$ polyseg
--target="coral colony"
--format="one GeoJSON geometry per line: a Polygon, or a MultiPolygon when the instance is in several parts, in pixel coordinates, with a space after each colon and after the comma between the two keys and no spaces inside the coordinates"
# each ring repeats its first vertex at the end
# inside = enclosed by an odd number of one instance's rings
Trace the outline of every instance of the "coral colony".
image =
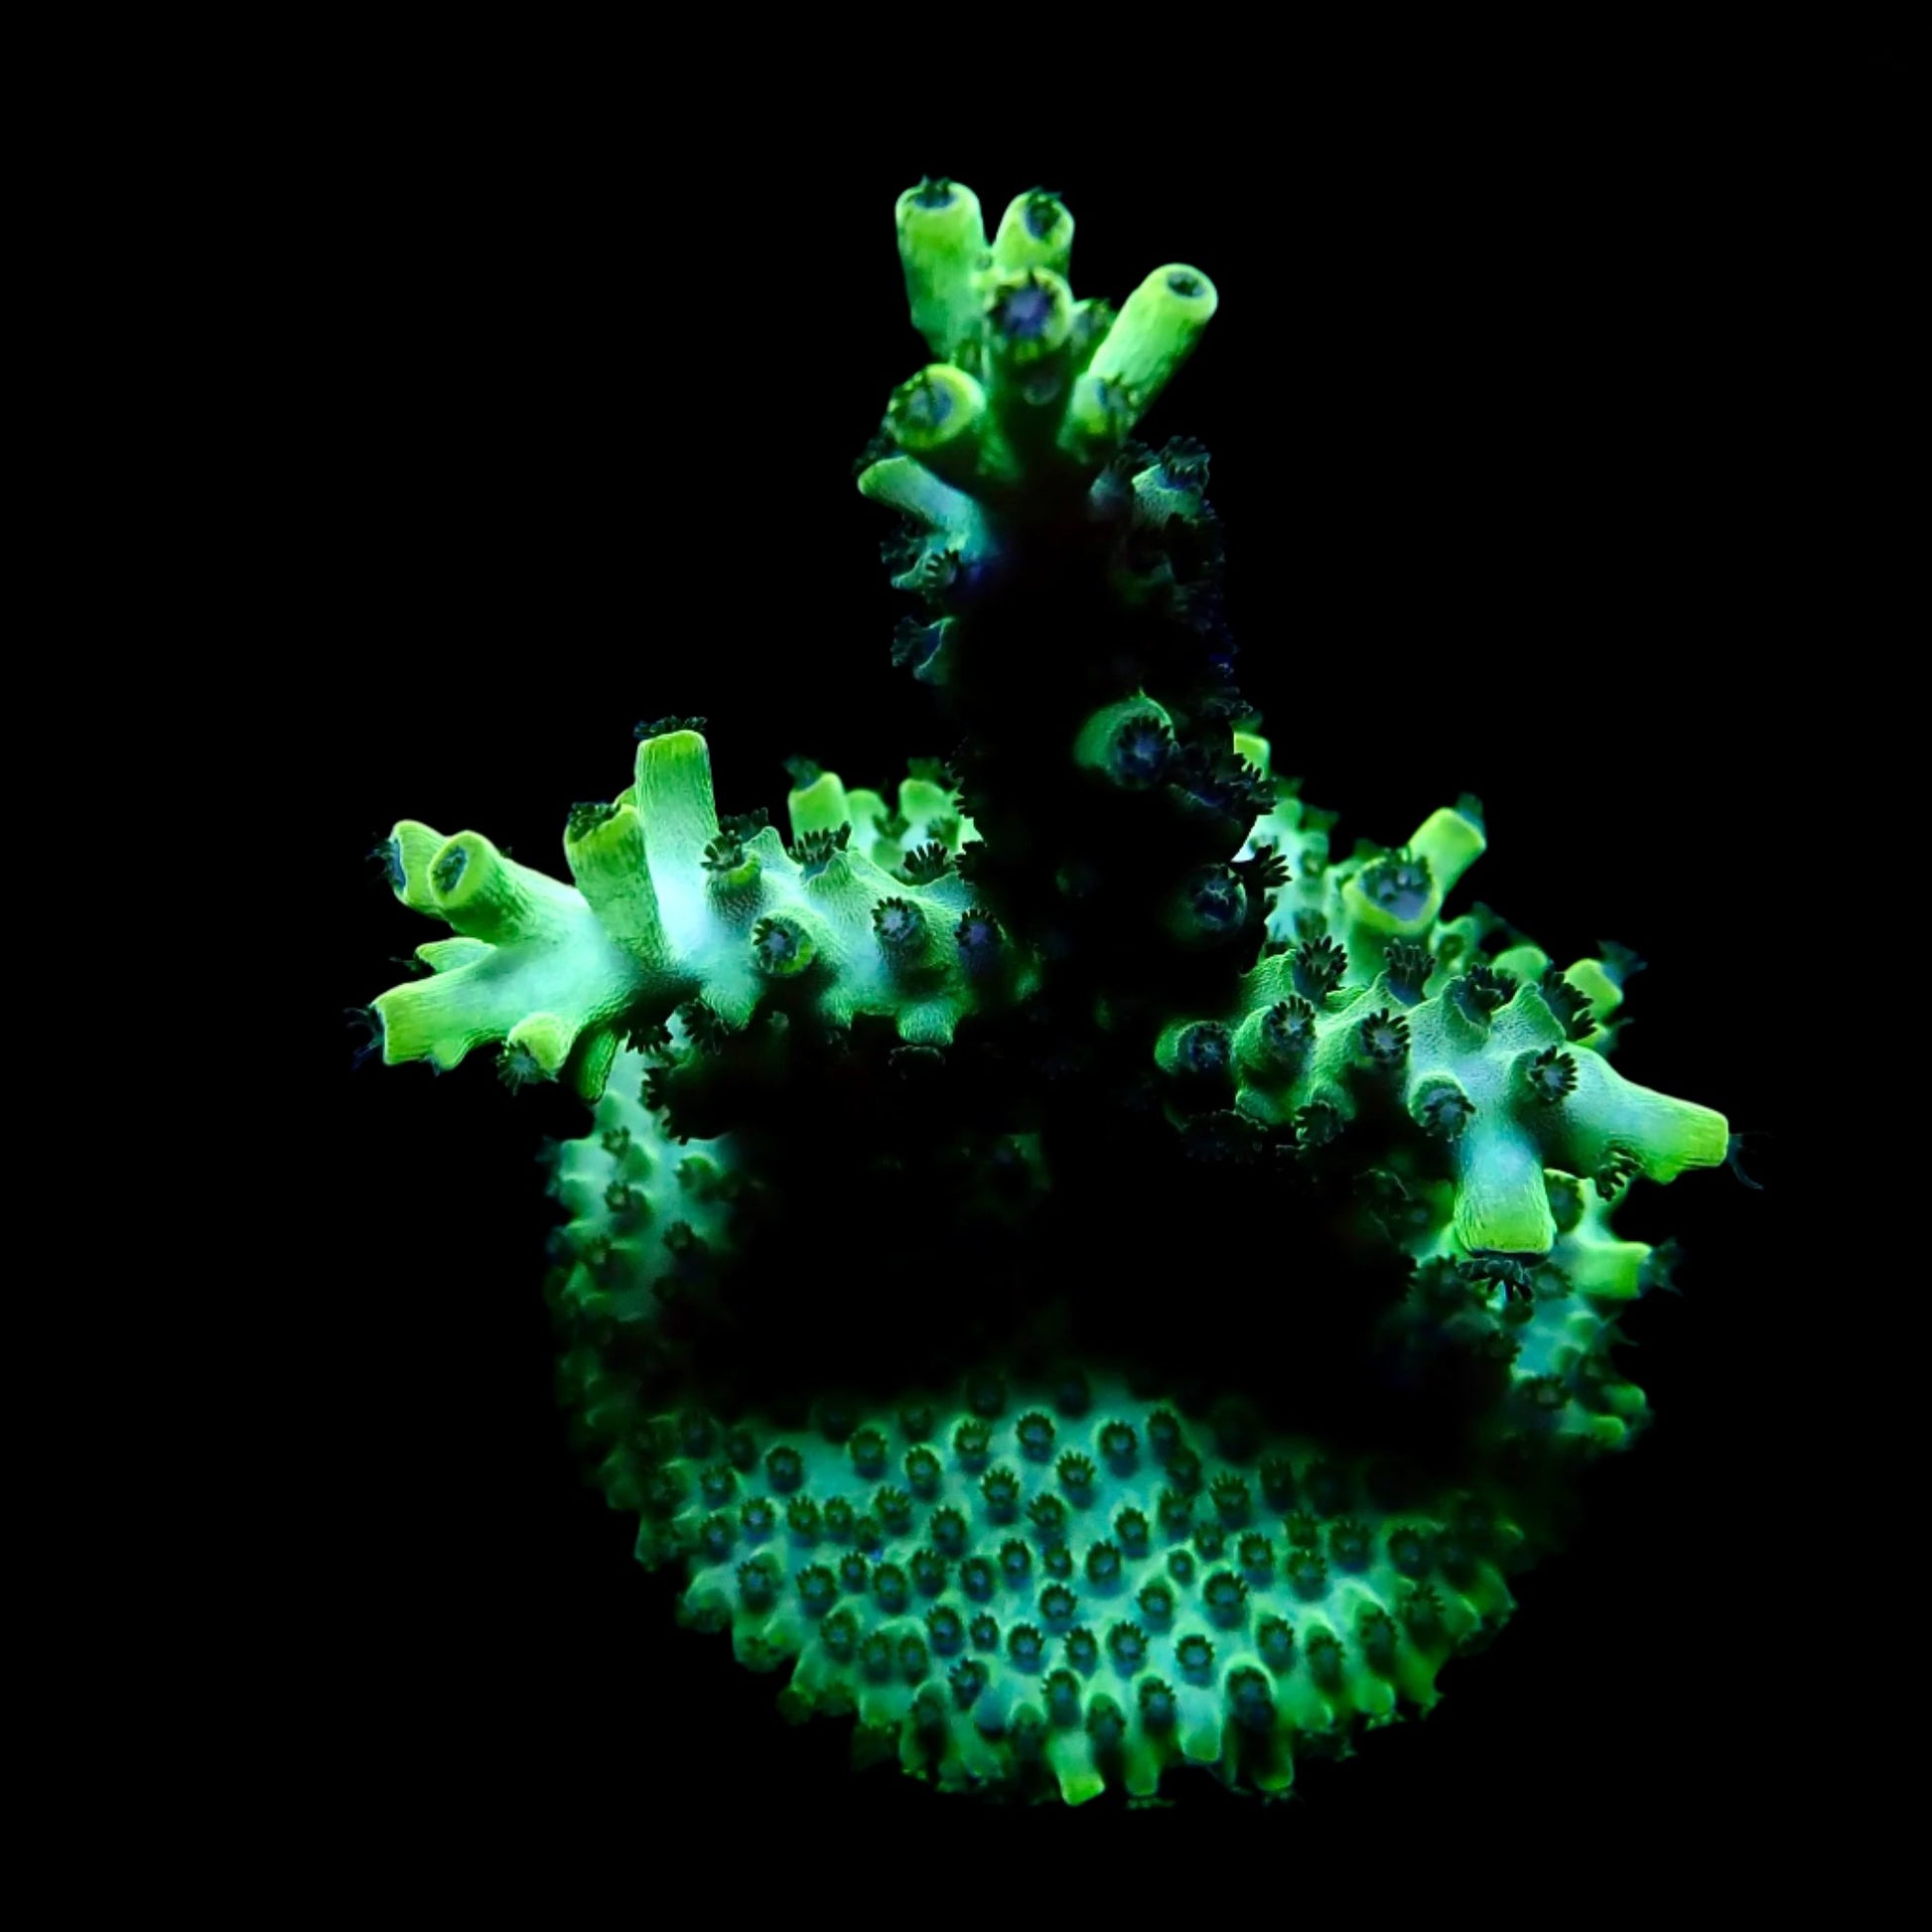
{"type": "Polygon", "coordinates": [[[1433,1705],[1444,1663],[1491,1635],[1513,1608],[1507,1578],[1558,1540],[1580,1466],[1632,1441],[1646,1401],[1616,1366],[1619,1311],[1668,1276],[1669,1250],[1618,1239],[1609,1223],[1628,1188],[1725,1160],[1722,1116],[1625,1081],[1609,1064],[1629,953],[1559,963],[1489,908],[1446,905],[1486,839],[1473,798],[1437,810],[1400,846],[1331,847],[1332,816],[1297,796],[1234,680],[1205,450],[1182,438],[1154,451],[1132,435],[1215,314],[1215,286],[1192,266],[1159,267],[1118,308],[1070,290],[1071,213],[1044,191],[1015,199],[989,241],[972,192],[926,179],[896,207],[908,306],[932,359],[895,393],[857,487],[898,521],[885,558],[911,602],[891,656],[933,694],[957,749],[876,791],[796,760],[783,824],[717,810],[702,719],[641,724],[629,783],[568,812],[564,883],[507,859],[485,835],[401,821],[383,849],[396,897],[453,929],[417,949],[427,971],[374,1001],[384,1060],[450,1066],[489,1046],[505,1082],[564,1081],[593,1109],[591,1132],[555,1153],[552,1187],[565,1215],[548,1270],[566,1402],[596,1483],[637,1524],[640,1561],[679,1567],[682,1616],[775,1679],[786,1714],[848,1719],[859,1762],[889,1757],[939,1788],[1081,1802],[1112,1786],[1143,1799],[1190,1762],[1245,1790],[1284,1791],[1300,1753],[1346,1751],[1362,1731],[1433,1705]]]}

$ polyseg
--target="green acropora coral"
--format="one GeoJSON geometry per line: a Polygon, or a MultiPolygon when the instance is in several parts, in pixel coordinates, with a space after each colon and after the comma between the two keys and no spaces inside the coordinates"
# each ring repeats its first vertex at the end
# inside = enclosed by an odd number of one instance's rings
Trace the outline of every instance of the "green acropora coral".
{"type": "Polygon", "coordinates": [[[561,1222],[547,1274],[565,1405],[590,1477],[637,1524],[637,1557],[680,1575],[682,1616],[774,1676],[786,1715],[849,1718],[860,1763],[889,1757],[942,1789],[1082,1802],[1110,1788],[1147,1800],[1184,1763],[1264,1794],[1287,1789],[1299,1758],[1435,1704],[1445,1663],[1487,1640],[1512,1611],[1510,1578],[1566,1535],[1578,1470],[1641,1431],[1646,1399],[1617,1367],[1621,1311],[1671,1275],[1672,1251],[1618,1238],[1610,1218],[1629,1188],[1726,1159],[1723,1117],[1625,1080],[1611,1065],[1630,954],[1557,961],[1484,906],[1449,903],[1488,837],[1473,798],[1435,810],[1403,844],[1330,850],[1333,821],[1285,780],[1234,674],[1206,451],[1183,438],[1151,450],[1133,433],[1215,314],[1215,286],[1191,264],[1159,266],[1115,309],[1070,287],[1071,214],[1044,191],[1016,198],[991,232],[965,187],[928,179],[899,198],[896,224],[911,316],[931,358],[894,393],[857,483],[898,520],[884,549],[894,585],[914,599],[890,655],[931,693],[958,748],[871,790],[796,760],[784,824],[718,812],[701,721],[646,722],[613,795],[569,810],[562,881],[509,858],[483,834],[399,822],[382,852],[396,897],[454,931],[418,948],[428,972],[373,1001],[383,1059],[450,1067],[487,1048],[508,1085],[563,1081],[593,1109],[591,1131],[548,1157],[561,1222]]]}

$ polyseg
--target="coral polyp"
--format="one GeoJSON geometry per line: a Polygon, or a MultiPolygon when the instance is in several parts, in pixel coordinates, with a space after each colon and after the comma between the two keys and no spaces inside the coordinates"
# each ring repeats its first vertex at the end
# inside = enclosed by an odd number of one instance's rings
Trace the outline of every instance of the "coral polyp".
{"type": "Polygon", "coordinates": [[[1437,1704],[1447,1663],[1485,1644],[1513,1612],[1512,1579],[1566,1536],[1581,1471],[1641,1435],[1649,1406],[1618,1364],[1624,1311],[1669,1277],[1672,1253],[1615,1232],[1629,1190],[1725,1162],[1731,1137],[1722,1114],[1626,1079],[1612,1064],[1632,954],[1555,955],[1458,890],[1490,839],[1484,810],[1468,795],[1338,851],[1236,682],[1207,451],[1187,437],[1149,448],[1135,431],[1204,340],[1220,296],[1191,262],[1157,265],[1119,304],[1075,293],[1070,210],[1042,189],[1018,196],[990,228],[969,189],[928,177],[894,211],[907,304],[927,357],[888,398],[857,488],[894,522],[883,548],[891,581],[914,606],[879,654],[922,687],[953,750],[841,774],[797,759],[781,815],[718,809],[706,720],[663,716],[640,726],[605,796],[563,807],[562,878],[512,858],[485,833],[398,821],[380,855],[396,899],[450,929],[417,949],[424,972],[371,1002],[382,1060],[449,1068],[487,1053],[510,1088],[560,1084],[590,1109],[590,1130],[546,1157],[559,1208],[544,1288],[559,1336],[558,1391],[589,1479],[635,1524],[638,1561],[675,1576],[682,1621],[724,1637],[793,1718],[849,1722],[858,1763],[890,1759],[941,1791],[1083,1803],[1108,1790],[1152,1800],[1193,1766],[1242,1791],[1284,1793],[1303,1759],[1437,1704]]]}

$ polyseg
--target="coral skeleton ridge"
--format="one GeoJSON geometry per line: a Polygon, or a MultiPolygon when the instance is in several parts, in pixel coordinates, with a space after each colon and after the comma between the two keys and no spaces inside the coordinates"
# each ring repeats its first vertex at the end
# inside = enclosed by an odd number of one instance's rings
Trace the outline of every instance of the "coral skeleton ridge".
{"type": "Polygon", "coordinates": [[[1449,905],[1488,836],[1472,797],[1436,811],[1401,845],[1330,849],[1334,817],[1300,798],[1236,682],[1204,449],[1133,436],[1215,313],[1215,286],[1189,264],[1158,267],[1118,307],[1071,292],[1072,215],[1047,192],[1017,197],[989,235],[969,190],[927,179],[896,208],[908,306],[932,359],[894,393],[857,484],[897,522],[884,549],[893,584],[914,600],[889,655],[929,691],[958,749],[874,791],[795,759],[783,825],[718,811],[702,719],[643,723],[621,789],[568,811],[561,880],[510,859],[483,834],[400,821],[382,851],[396,897],[452,932],[417,948],[424,972],[373,1001],[384,1060],[449,1068],[487,1048],[506,1083],[564,1082],[592,1108],[591,1131],[548,1157],[559,1209],[545,1290],[560,1332],[560,1390],[592,1479],[638,1524],[637,1557],[682,1576],[681,1616],[729,1637],[740,1665],[780,1676],[787,1715],[847,1718],[859,1763],[889,1758],[944,1789],[1078,1803],[1110,1788],[1148,1800],[1178,1765],[1279,1794],[1302,1753],[1349,1751],[1363,1731],[1434,1705],[1444,1663],[1487,1640],[1512,1611],[1509,1578],[1565,1538],[1579,1469],[1641,1432],[1646,1401],[1616,1364],[1620,1311],[1669,1278],[1675,1250],[1618,1238],[1611,1215],[1630,1188],[1725,1161],[1724,1117],[1625,1080],[1610,1064],[1631,954],[1559,961],[1483,905],[1449,905]]]}

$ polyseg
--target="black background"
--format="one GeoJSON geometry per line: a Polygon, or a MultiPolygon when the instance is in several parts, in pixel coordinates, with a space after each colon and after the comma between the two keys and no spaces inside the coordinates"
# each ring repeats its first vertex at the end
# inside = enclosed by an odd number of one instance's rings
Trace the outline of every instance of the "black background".
{"type": "MultiPolygon", "coordinates": [[[[1518,1616],[1488,1655],[1449,1667],[1443,1707],[1305,1776],[1293,1806],[1268,1812],[1177,1776],[1165,1812],[1001,1813],[981,1833],[1176,1845],[1212,1833],[1436,1865],[1535,1839],[1645,1855],[1710,1863],[1709,1787],[1766,1774],[1780,1742],[1753,1701],[1768,1631],[1739,1468],[1765,1452],[1772,1389],[1755,1364],[1788,1297],[1781,1090],[1766,957],[1793,886],[1784,786],[1821,747],[1789,666],[1814,637],[1816,588],[1791,528],[1805,423],[1802,168],[1742,167],[1724,139],[1486,153],[1479,138],[1388,168],[1371,144],[1263,165],[1209,125],[1073,146],[879,131],[864,159],[820,153],[808,130],[743,127],[734,158],[686,168],[593,130],[470,142],[452,118],[337,129],[304,201],[316,237],[304,306],[313,557],[291,644],[338,671],[341,721],[313,775],[330,893],[323,994],[304,1033],[335,1166],[319,1262],[336,1286],[319,1342],[342,1364],[322,1425],[332,1628],[309,1665],[317,1751],[355,1740],[359,1825],[377,1834],[455,1813],[520,1830],[553,1807],[619,1855],[633,1828],[661,1847],[707,1830],[957,1833],[961,1806],[886,1769],[851,1782],[843,1724],[782,1725],[764,1681],[671,1619],[672,1585],[631,1563],[629,1526],[579,1485],[551,1395],[538,1140],[580,1132],[581,1110],[558,1093],[506,1094],[482,1060],[448,1076],[361,1065],[339,1016],[402,976],[390,962],[435,930],[395,904],[362,855],[399,815],[486,831],[524,862],[559,871],[566,810],[625,783],[638,717],[707,715],[722,808],[780,807],[794,752],[875,785],[951,743],[926,694],[889,665],[896,599],[876,560],[886,521],[852,490],[851,462],[921,350],[905,323],[891,221],[895,194],[927,170],[970,182],[990,215],[1036,182],[1063,193],[1075,213],[1074,289],[1120,298],[1157,262],[1190,260],[1217,281],[1222,310],[1144,433],[1196,435],[1211,448],[1244,689],[1264,708],[1277,762],[1355,834],[1394,842],[1466,788],[1485,802],[1492,848],[1466,886],[1567,960],[1611,937],[1643,954],[1618,1066],[1760,1131],[1753,1192],[1723,1172],[1639,1191],[1619,1225],[1686,1245],[1682,1299],[1652,1298],[1628,1321],[1657,1426],[1598,1482],[1585,1539],[1520,1582],[1518,1616]]],[[[851,1266],[858,1208],[825,1228],[825,1270],[851,1266]]]]}

